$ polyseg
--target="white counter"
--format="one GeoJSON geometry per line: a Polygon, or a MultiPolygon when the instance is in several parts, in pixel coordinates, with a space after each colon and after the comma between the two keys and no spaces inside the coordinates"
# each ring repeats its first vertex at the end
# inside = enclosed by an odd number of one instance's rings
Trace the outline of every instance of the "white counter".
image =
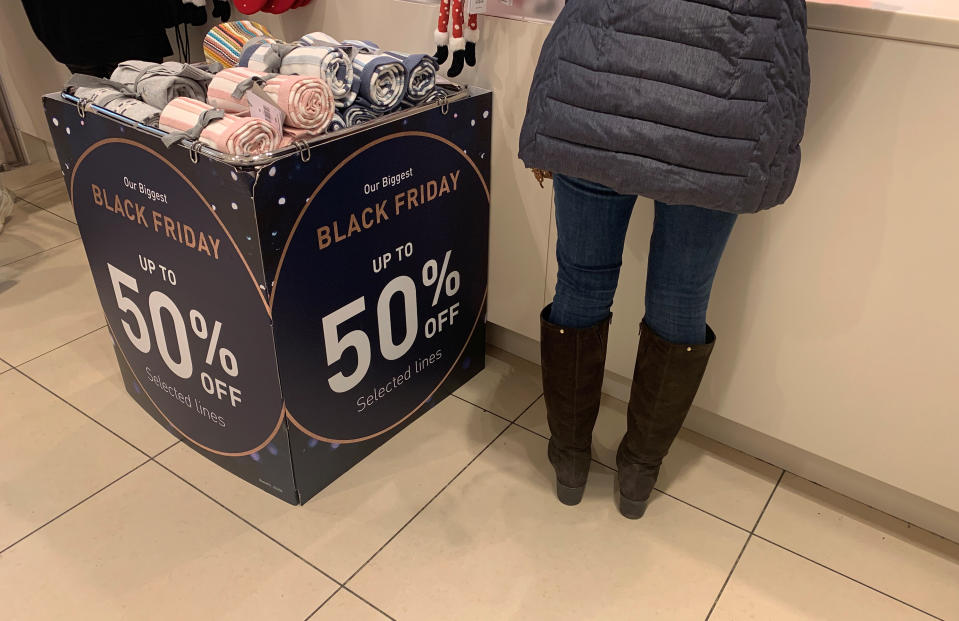
{"type": "MultiPolygon", "coordinates": [[[[959,0],[808,0],[809,28],[950,46],[959,46],[959,0]]],[[[538,22],[548,22],[555,18],[563,8],[564,0],[489,0],[486,13],[494,16],[538,22]]]]}
{"type": "Polygon", "coordinates": [[[809,28],[815,29],[955,47],[959,47],[959,0],[815,0],[807,3],[809,28]]]}

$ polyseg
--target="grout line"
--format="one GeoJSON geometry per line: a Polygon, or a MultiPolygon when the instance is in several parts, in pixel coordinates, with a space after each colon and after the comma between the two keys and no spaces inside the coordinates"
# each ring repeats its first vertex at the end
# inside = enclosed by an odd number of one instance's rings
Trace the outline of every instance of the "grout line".
{"type": "Polygon", "coordinates": [[[378,607],[373,604],[365,598],[345,585],[342,588],[370,606],[392,621],[396,621],[396,619],[391,616],[378,607]]]}
{"type": "Polygon", "coordinates": [[[943,619],[931,613],[868,584],[815,560],[767,538],[761,535],[753,534],[756,538],[772,545],[805,560],[875,592],[937,620],[944,621],[943,619]]]}
{"type": "Polygon", "coordinates": [[[764,506],[751,531],[751,534],[754,534],[761,520],[772,501],[774,495],[778,489],[786,473],[783,469],[771,493],[764,506]]]}
{"type": "Polygon", "coordinates": [[[324,607],[332,598],[344,588],[342,585],[335,589],[333,593],[329,596],[311,613],[303,621],[309,621],[309,619],[316,615],[318,611],[324,607]]]}
{"type": "MultiPolygon", "coordinates": [[[[498,434],[461,469],[395,533],[343,583],[345,587],[358,574],[410,524],[428,507],[467,469],[481,456],[501,437],[516,424],[511,422],[498,434]]],[[[520,416],[533,405],[531,404],[520,415],[520,416]]]]}
{"type": "Polygon", "coordinates": [[[0,555],[4,554],[15,546],[73,510],[102,492],[148,463],[153,460],[147,459],[129,471],[120,476],[106,485],[70,507],[14,542],[0,550],[0,555]]]}
{"type": "Polygon", "coordinates": [[[769,506],[775,493],[779,486],[786,472],[783,469],[755,524],[749,534],[740,552],[705,618],[708,621],[710,618],[719,602],[724,591],[731,579],[744,553],[755,533],[755,531],[769,506]]]}
{"type": "MultiPolygon", "coordinates": [[[[59,218],[77,227],[77,222],[74,221],[59,215],[48,208],[40,204],[17,195],[17,200],[22,201],[34,207],[59,218]]],[[[72,207],[72,202],[68,196],[66,200],[72,207]]]]}
{"type": "Polygon", "coordinates": [[[47,208],[40,205],[37,205],[25,199],[21,199],[21,200],[38,208],[49,214],[58,218],[76,227],[79,225],[75,222],[58,214],[47,208]]]}
{"type": "Polygon", "coordinates": [[[162,455],[167,452],[179,445],[183,441],[177,439],[174,443],[152,456],[151,459],[155,460],[162,455]]]}
{"type": "Polygon", "coordinates": [[[544,392],[540,392],[536,398],[517,416],[511,422],[515,424],[518,420],[530,410],[540,399],[544,398],[544,392]]]}
{"type": "Polygon", "coordinates": [[[721,597],[731,578],[752,538],[752,533],[747,538],[734,563],[711,607],[706,617],[706,621],[709,620],[719,602],[721,597]]]}
{"type": "Polygon", "coordinates": [[[108,326],[105,324],[86,333],[76,337],[43,353],[33,357],[14,366],[18,368],[36,360],[46,355],[62,348],[75,342],[100,330],[108,326]]]}
{"type": "Polygon", "coordinates": [[[151,459],[155,463],[166,470],[204,496],[255,530],[268,539],[332,581],[339,586],[343,586],[343,584],[314,564],[306,559],[248,520],[185,478],[162,463],[151,459]]]}
{"type": "Polygon", "coordinates": [[[39,251],[31,254],[3,264],[0,264],[0,268],[7,267],[16,263],[39,255],[44,253],[81,240],[80,236],[68,241],[39,251]]]}
{"type": "Polygon", "coordinates": [[[497,413],[490,410],[484,408],[464,398],[457,395],[451,393],[450,397],[451,396],[465,403],[483,411],[490,414],[495,416],[508,423],[512,423],[513,421],[497,413]]]}
{"type": "Polygon", "coordinates": [[[686,505],[701,512],[727,524],[737,529],[746,533],[751,532],[744,527],[734,523],[724,518],[691,503],[685,500],[667,492],[654,487],[654,490],[661,494],[686,505]]]}
{"type": "Polygon", "coordinates": [[[18,368],[14,368],[18,373],[46,391],[91,421],[119,439],[126,444],[152,461],[151,456],[128,440],[119,434],[85,412],[58,394],[18,368]]]}

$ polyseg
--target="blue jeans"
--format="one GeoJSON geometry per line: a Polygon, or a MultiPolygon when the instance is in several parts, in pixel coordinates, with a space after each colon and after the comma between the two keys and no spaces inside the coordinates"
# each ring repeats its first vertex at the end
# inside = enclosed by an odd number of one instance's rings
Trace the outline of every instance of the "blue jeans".
{"type": "MultiPolygon", "coordinates": [[[[637,196],[621,195],[604,186],[580,179],[558,175],[554,180],[556,220],[558,231],[557,255],[559,276],[550,316],[551,323],[572,328],[587,327],[608,318],[618,282],[628,224],[637,196]]],[[[713,281],[725,246],[736,220],[736,214],[683,205],[668,205],[657,202],[650,247],[645,297],[645,323],[658,335],[668,341],[681,344],[703,344],[706,339],[706,314],[713,281]]]]}

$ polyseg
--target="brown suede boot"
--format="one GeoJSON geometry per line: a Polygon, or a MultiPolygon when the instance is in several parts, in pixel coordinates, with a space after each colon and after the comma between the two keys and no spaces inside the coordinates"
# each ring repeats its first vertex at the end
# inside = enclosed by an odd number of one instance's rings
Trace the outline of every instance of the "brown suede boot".
{"type": "Polygon", "coordinates": [[[557,494],[560,501],[568,505],[578,504],[582,499],[591,462],[591,442],[593,429],[599,410],[604,373],[610,319],[586,328],[567,328],[549,323],[548,319],[551,307],[547,306],[541,314],[541,348],[544,394],[551,436],[548,448],[548,457],[555,470],[557,494]]]}
{"type": "Polygon", "coordinates": [[[627,432],[620,445],[617,454],[619,501],[620,512],[627,518],[638,519],[645,513],[647,502],[656,482],[662,462],[681,427],[697,393],[715,342],[715,334],[707,325],[707,343],[700,345],[686,345],[670,343],[653,332],[644,322],[641,327],[639,345],[627,415],[627,432]]]}

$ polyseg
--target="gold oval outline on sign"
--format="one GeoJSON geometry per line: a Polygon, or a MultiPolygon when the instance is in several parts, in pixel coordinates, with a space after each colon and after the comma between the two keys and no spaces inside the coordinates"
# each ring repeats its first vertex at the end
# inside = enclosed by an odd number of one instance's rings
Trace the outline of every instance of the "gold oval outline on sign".
{"type": "MultiPolygon", "coordinates": [[[[264,303],[267,314],[271,319],[271,310],[249,266],[232,237],[207,200],[191,181],[175,166],[169,161],[151,149],[132,140],[120,138],[111,138],[96,142],[85,150],[74,164],[70,179],[70,201],[75,206],[74,195],[74,187],[75,175],[84,159],[95,149],[108,143],[121,143],[131,145],[141,149],[160,160],[180,176],[203,202],[222,228],[225,235],[229,239],[252,279],[256,290],[259,296],[264,303]]],[[[277,424],[267,439],[259,446],[249,451],[232,453],[224,452],[213,449],[202,444],[192,438],[177,427],[152,398],[140,380],[126,356],[112,328],[108,323],[108,327],[116,347],[142,392],[165,420],[174,429],[183,437],[202,449],[218,455],[232,457],[239,457],[253,454],[261,450],[275,438],[282,426],[286,413],[285,402],[281,403],[280,413],[277,424]]]]}
{"type": "MultiPolygon", "coordinates": [[[[443,137],[432,133],[417,131],[409,131],[387,135],[368,143],[351,154],[336,166],[321,182],[313,192],[301,210],[286,240],[277,267],[269,302],[272,309],[286,253],[303,217],[317,195],[333,177],[337,173],[350,162],[368,149],[390,140],[410,136],[424,137],[438,141],[450,147],[470,164],[482,184],[488,204],[490,200],[490,191],[485,179],[475,162],[458,145],[443,137]]],[[[340,440],[323,437],[309,430],[295,418],[290,410],[286,408],[286,416],[300,431],[315,439],[329,443],[342,444],[350,444],[362,442],[386,433],[405,421],[418,411],[439,389],[459,363],[474,334],[485,309],[488,293],[488,286],[484,291],[480,308],[466,342],[444,377],[421,403],[394,423],[378,432],[361,438],[340,440]]]]}
{"type": "Polygon", "coordinates": [[[248,263],[232,237],[215,210],[187,176],[168,160],[153,150],[135,141],[122,138],[110,138],[96,142],[85,150],[74,164],[70,180],[70,195],[71,203],[75,204],[73,199],[75,175],[82,161],[95,149],[108,143],[121,143],[130,145],[145,151],[164,163],[182,178],[202,201],[232,244],[255,286],[257,293],[263,302],[268,316],[272,317],[272,310],[271,305],[266,299],[248,263]]]}

